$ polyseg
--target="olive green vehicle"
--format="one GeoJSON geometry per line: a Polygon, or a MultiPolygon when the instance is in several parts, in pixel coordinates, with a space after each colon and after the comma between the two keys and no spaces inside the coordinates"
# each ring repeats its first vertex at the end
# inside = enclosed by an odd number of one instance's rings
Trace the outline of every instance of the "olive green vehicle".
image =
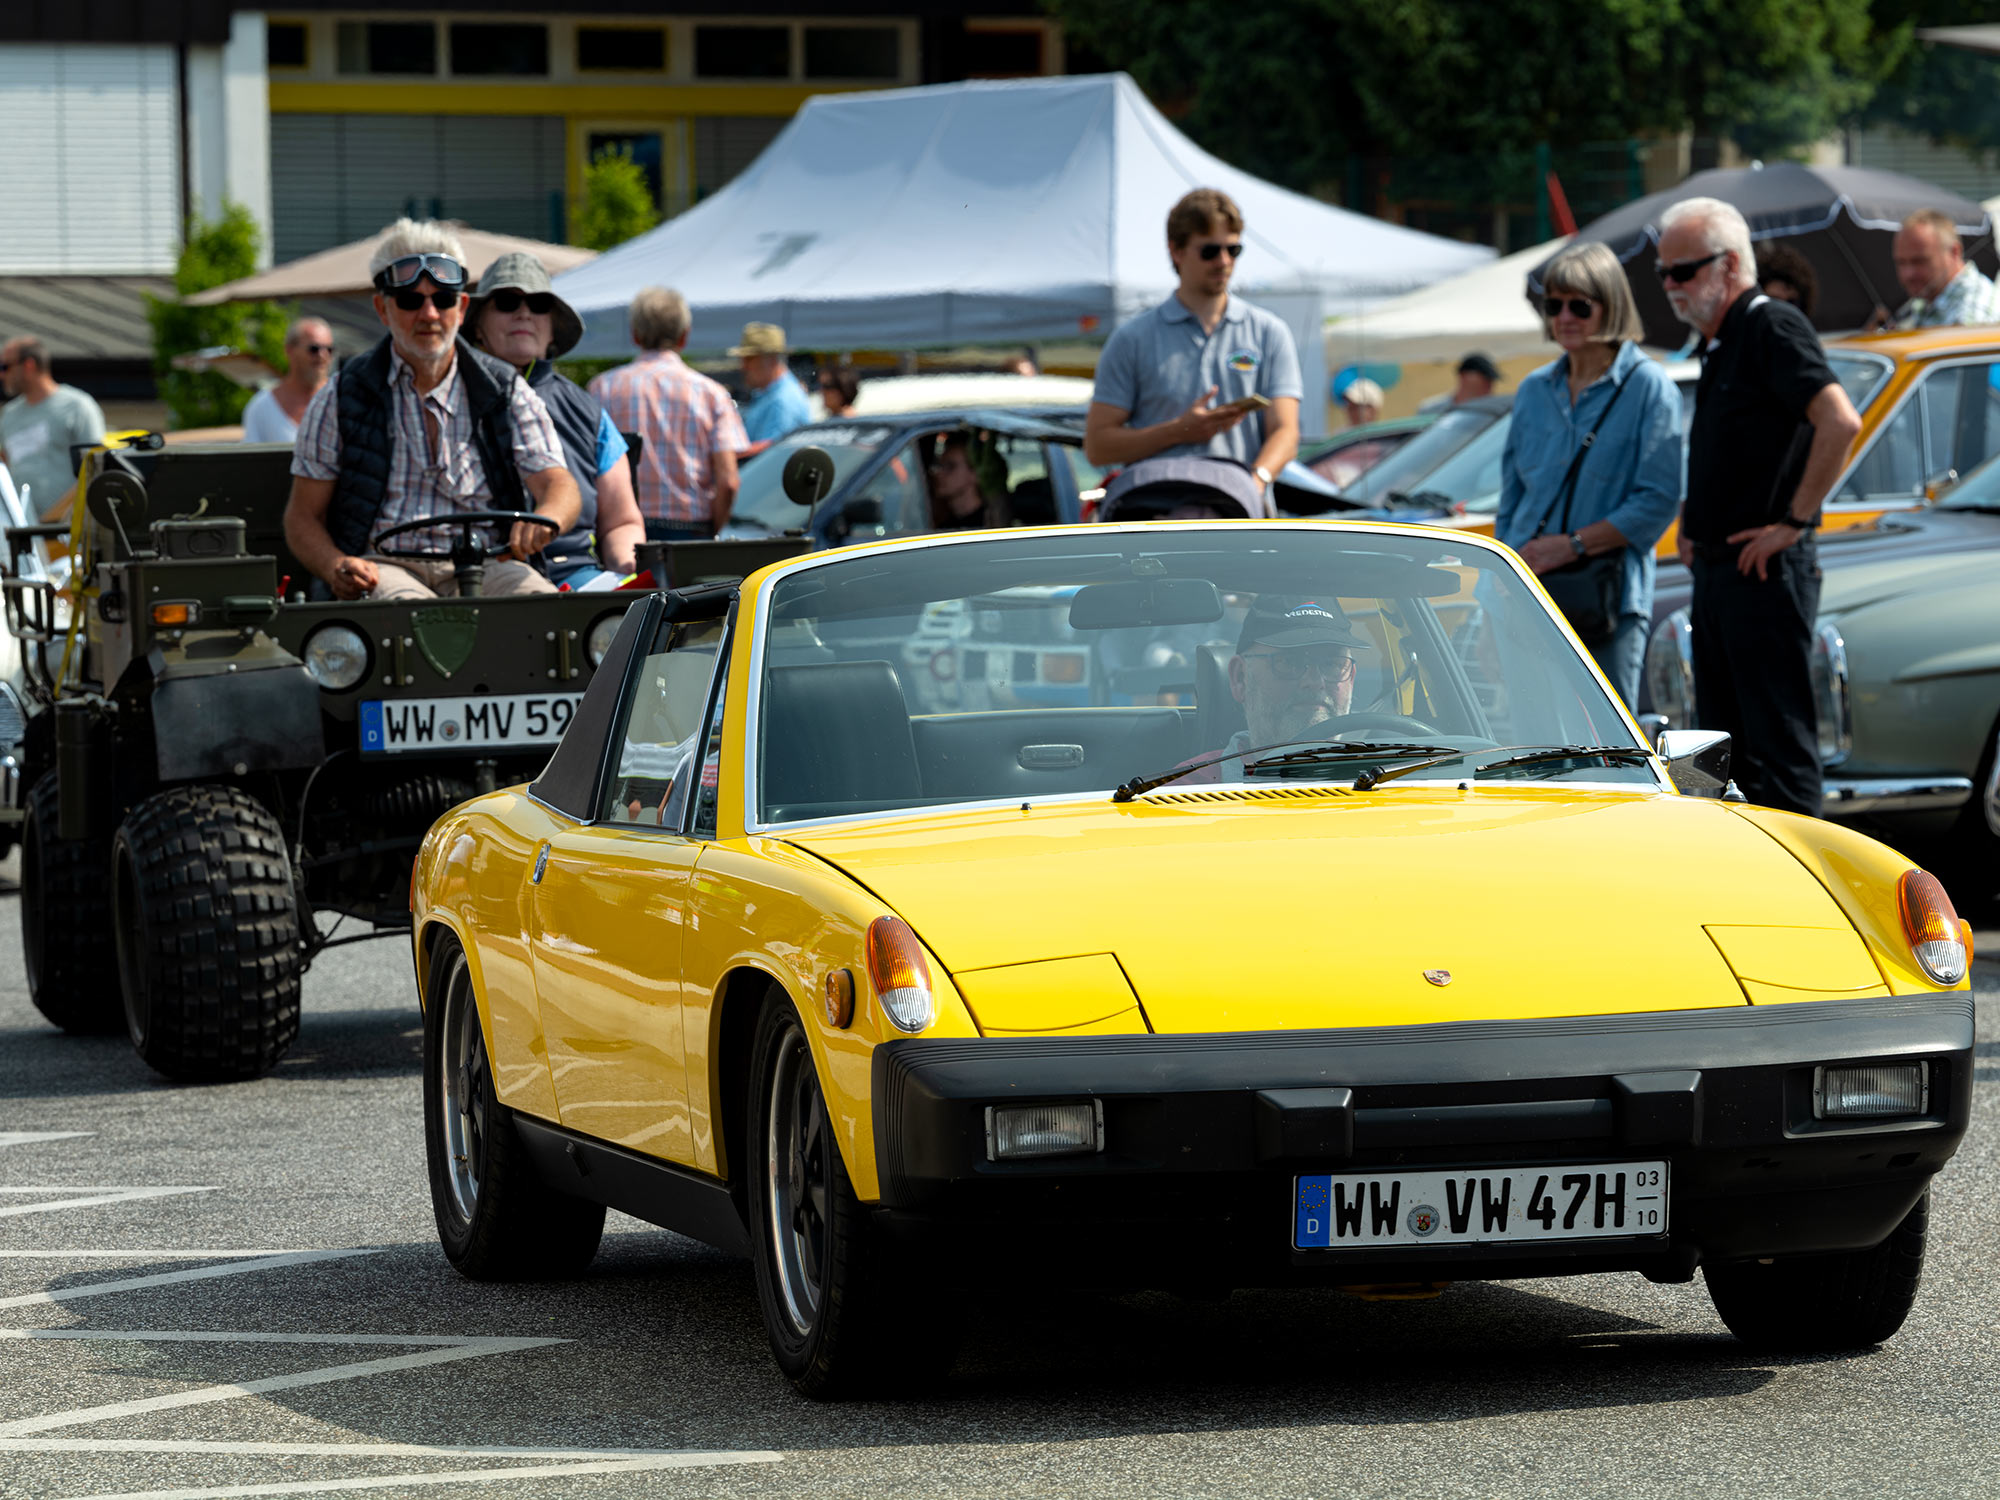
{"type": "Polygon", "coordinates": [[[403,602],[310,600],[309,577],[282,539],[290,449],[271,446],[161,446],[98,450],[84,458],[82,564],[62,591],[30,565],[34,542],[58,528],[12,527],[4,588],[9,626],[23,643],[29,714],[16,757],[24,951],[32,1000],[48,1019],[71,1032],[127,1031],[145,1062],[173,1078],[246,1078],[272,1069],[298,1033],[302,974],[325,947],[406,928],[412,856],[430,823],[459,800],[534,775],[548,758],[635,592],[479,597],[481,574],[518,516],[499,512],[422,522],[414,533],[377,535],[386,553],[451,558],[465,597],[403,602]]]}

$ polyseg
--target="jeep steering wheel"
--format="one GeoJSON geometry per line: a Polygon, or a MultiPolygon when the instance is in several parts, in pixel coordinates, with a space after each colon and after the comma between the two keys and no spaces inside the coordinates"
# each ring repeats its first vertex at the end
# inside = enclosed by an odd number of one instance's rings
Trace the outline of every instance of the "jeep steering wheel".
{"type": "Polygon", "coordinates": [[[508,527],[523,522],[542,526],[553,534],[562,531],[558,522],[537,513],[508,510],[482,510],[413,519],[387,528],[376,535],[370,547],[374,555],[391,560],[449,562],[453,566],[459,595],[466,596],[482,593],[485,563],[507,553],[510,543],[504,539],[483,545],[475,540],[475,532],[482,527],[508,527]],[[382,545],[388,539],[408,533],[441,528],[457,530],[459,536],[449,550],[425,549],[390,550],[382,545]]]}

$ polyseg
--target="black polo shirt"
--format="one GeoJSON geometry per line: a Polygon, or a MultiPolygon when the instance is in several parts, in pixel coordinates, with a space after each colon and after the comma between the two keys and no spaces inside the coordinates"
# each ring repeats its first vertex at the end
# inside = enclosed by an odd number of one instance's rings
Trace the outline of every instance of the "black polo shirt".
{"type": "Polygon", "coordinates": [[[1795,306],[1749,289],[1732,304],[1704,361],[1689,440],[1687,486],[1681,533],[1697,543],[1720,543],[1735,532],[1775,522],[1786,512],[1804,471],[1813,433],[1805,415],[1811,401],[1835,379],[1812,324],[1795,306]]]}

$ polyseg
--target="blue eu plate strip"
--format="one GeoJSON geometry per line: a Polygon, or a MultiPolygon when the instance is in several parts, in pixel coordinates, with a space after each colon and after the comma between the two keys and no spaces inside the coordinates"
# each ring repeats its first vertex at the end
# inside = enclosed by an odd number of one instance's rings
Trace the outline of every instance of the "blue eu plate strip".
{"type": "Polygon", "coordinates": [[[365,701],[360,705],[361,747],[362,751],[381,750],[384,745],[382,701],[365,701]]]}
{"type": "Polygon", "coordinates": [[[1296,1214],[1294,1243],[1297,1249],[1330,1247],[1332,1239],[1330,1206],[1331,1174],[1300,1175],[1296,1180],[1296,1214]]]}

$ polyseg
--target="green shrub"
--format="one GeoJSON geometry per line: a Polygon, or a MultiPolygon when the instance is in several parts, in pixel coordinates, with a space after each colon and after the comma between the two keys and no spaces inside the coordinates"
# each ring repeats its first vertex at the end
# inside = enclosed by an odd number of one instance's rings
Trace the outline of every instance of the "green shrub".
{"type": "Polygon", "coordinates": [[[631,158],[629,146],[598,150],[584,172],[582,199],[574,216],[572,239],[575,244],[598,251],[605,251],[648,230],[655,226],[659,217],[643,171],[631,158]]]}
{"type": "Polygon", "coordinates": [[[260,240],[256,223],[243,205],[225,202],[222,218],[210,223],[191,218],[174,277],[175,299],[146,296],[147,314],[153,337],[154,365],[160,395],[167,405],[174,428],[228,425],[238,422],[252,392],[220,374],[175,370],[171,362],[175,355],[213,347],[227,347],[256,355],[282,371],[286,310],[271,302],[230,303],[209,307],[189,307],[179,299],[255,272],[260,240]]]}

